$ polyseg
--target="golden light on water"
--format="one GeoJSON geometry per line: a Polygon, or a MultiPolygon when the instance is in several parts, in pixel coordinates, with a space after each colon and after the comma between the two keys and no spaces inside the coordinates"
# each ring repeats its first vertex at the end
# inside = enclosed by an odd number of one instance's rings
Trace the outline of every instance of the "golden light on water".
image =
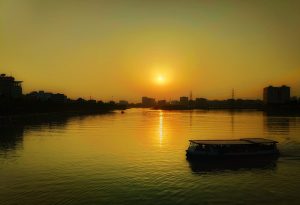
{"type": "Polygon", "coordinates": [[[163,137],[163,113],[161,110],[159,113],[159,132],[160,146],[162,145],[163,137]]]}

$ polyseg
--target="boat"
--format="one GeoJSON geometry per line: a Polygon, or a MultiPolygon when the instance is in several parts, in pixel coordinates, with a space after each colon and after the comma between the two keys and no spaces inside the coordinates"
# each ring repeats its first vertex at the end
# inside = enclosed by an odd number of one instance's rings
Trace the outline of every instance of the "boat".
{"type": "Polygon", "coordinates": [[[261,138],[241,138],[243,139],[231,140],[190,140],[190,144],[189,147],[186,151],[186,155],[188,159],[210,159],[247,158],[251,158],[274,157],[279,157],[279,151],[277,147],[277,141],[261,138]]]}

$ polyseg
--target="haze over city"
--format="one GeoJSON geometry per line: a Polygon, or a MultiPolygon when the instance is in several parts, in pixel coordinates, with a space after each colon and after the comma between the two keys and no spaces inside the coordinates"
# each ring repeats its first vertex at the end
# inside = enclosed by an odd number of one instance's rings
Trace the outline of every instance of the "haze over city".
{"type": "Polygon", "coordinates": [[[139,103],[141,96],[149,96],[159,99],[173,99],[183,95],[187,95],[191,89],[194,96],[205,97],[211,99],[225,99],[230,97],[232,88],[235,88],[237,98],[262,98],[262,88],[268,85],[282,85],[287,84],[292,87],[292,95],[300,95],[300,30],[299,1],[190,1],[178,2],[165,0],[157,2],[133,1],[115,1],[111,2],[97,1],[49,1],[20,0],[14,1],[0,0],[0,19],[1,29],[0,44],[0,66],[1,72],[10,74],[24,81],[23,87],[25,93],[38,89],[64,93],[73,98],[82,97],[109,100],[124,99],[139,103]]]}

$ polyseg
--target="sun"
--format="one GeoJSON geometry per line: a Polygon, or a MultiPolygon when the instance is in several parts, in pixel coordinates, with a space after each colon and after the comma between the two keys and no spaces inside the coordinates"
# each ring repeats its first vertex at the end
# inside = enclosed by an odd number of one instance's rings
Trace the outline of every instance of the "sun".
{"type": "Polygon", "coordinates": [[[159,85],[165,84],[166,80],[164,76],[160,75],[159,74],[156,78],[156,80],[157,84],[161,84],[159,85]]]}

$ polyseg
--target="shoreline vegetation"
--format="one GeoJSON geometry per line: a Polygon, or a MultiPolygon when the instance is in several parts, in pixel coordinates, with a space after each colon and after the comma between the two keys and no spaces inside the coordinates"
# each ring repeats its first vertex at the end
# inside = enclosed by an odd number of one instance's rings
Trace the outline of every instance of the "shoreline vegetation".
{"type": "Polygon", "coordinates": [[[11,100],[2,99],[0,102],[0,126],[3,126],[20,122],[24,122],[34,120],[38,120],[37,121],[50,118],[56,118],[62,116],[69,117],[87,115],[103,114],[110,113],[116,110],[123,110],[127,109],[127,106],[118,104],[112,101],[107,103],[100,101],[97,102],[93,100],[88,101],[82,100],[69,100],[66,102],[60,102],[44,101],[20,99],[11,100]]]}
{"type": "Polygon", "coordinates": [[[29,114],[33,114],[56,113],[102,113],[109,112],[115,110],[123,110],[127,108],[126,106],[117,104],[113,102],[104,103],[102,102],[91,102],[87,101],[85,102],[81,102],[73,101],[64,103],[46,102],[35,102],[29,101],[31,102],[21,101],[10,101],[6,103],[0,103],[0,116],[24,115],[29,114]]]}
{"type": "MultiPolygon", "coordinates": [[[[86,108],[79,110],[70,110],[46,112],[25,113],[10,115],[0,115],[0,127],[1,131],[0,136],[1,140],[5,140],[10,141],[10,137],[4,137],[7,135],[7,131],[22,129],[27,126],[39,126],[43,125],[48,126],[58,126],[65,125],[70,119],[76,118],[83,119],[87,117],[99,115],[107,115],[116,114],[115,111],[120,110],[121,112],[126,109],[135,108],[146,108],[144,107],[134,107],[130,106],[126,108],[118,106],[111,106],[113,107],[107,105],[105,109],[86,108]]],[[[192,108],[184,109],[184,107],[176,107],[176,109],[172,109],[171,110],[169,106],[168,109],[163,109],[171,111],[179,110],[184,111],[201,110],[205,112],[212,110],[219,110],[226,111],[232,114],[242,112],[247,112],[256,111],[261,112],[264,116],[289,117],[293,116],[296,117],[300,117],[300,109],[288,109],[287,107],[283,109],[273,108],[268,107],[263,109],[244,109],[212,108],[192,108]]],[[[157,107],[153,108],[148,109],[160,109],[157,107]]]]}
{"type": "Polygon", "coordinates": [[[140,104],[127,104],[129,105],[118,104],[112,101],[105,103],[101,101],[89,100],[70,100],[61,103],[48,101],[45,102],[36,100],[36,101],[20,99],[14,100],[2,100],[0,102],[0,124],[4,124],[30,118],[42,118],[45,116],[77,116],[86,115],[103,114],[112,112],[120,109],[120,111],[132,108],[147,108],[157,110],[228,110],[232,111],[245,110],[261,111],[268,114],[291,115],[300,115],[300,106],[298,103],[294,103],[274,105],[263,104],[263,102],[258,100],[239,100],[209,101],[204,105],[199,105],[190,103],[185,105],[180,104],[176,105],[167,104],[163,105],[157,105],[147,106],[140,104]]]}
{"type": "Polygon", "coordinates": [[[79,117],[81,119],[85,118],[85,117],[102,114],[113,114],[113,111],[109,111],[105,112],[96,112],[98,113],[92,112],[61,112],[43,113],[25,114],[6,116],[0,116],[0,127],[2,132],[3,130],[1,129],[15,129],[19,127],[23,127],[29,125],[53,125],[66,124],[66,122],[70,119],[79,117]]]}

